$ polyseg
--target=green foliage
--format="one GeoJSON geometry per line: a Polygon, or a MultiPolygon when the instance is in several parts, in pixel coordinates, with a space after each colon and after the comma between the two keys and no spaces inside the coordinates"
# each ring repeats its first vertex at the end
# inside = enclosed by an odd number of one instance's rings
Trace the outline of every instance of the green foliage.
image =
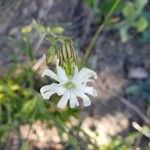
{"type": "Polygon", "coordinates": [[[150,41],[150,28],[146,29],[148,30],[144,30],[146,31],[142,33],[142,36],[140,40],[141,41],[144,43],[149,43],[150,41]]]}
{"type": "MultiPolygon", "coordinates": [[[[80,120],[80,109],[67,109],[63,111],[59,110],[53,102],[43,101],[39,93],[39,87],[41,87],[44,81],[39,77],[38,73],[33,71],[29,65],[33,65],[33,61],[36,61],[33,53],[32,40],[30,36],[32,29],[35,29],[43,39],[46,39],[51,42],[51,46],[48,50],[47,55],[47,63],[53,63],[56,55],[59,49],[58,42],[61,42],[61,46],[65,46],[71,44],[66,43],[66,38],[58,35],[63,33],[64,29],[60,26],[46,27],[33,21],[32,24],[21,29],[22,35],[23,38],[18,42],[12,38],[11,41],[29,57],[29,64],[22,65],[18,64],[18,56],[20,56],[15,53],[13,57],[16,63],[15,67],[11,69],[8,75],[2,77],[0,81],[0,141],[5,143],[10,132],[18,133],[21,125],[26,123],[31,124],[36,121],[40,120],[46,123],[50,126],[55,126],[63,142],[64,137],[67,133],[68,143],[75,149],[80,149],[84,145],[90,144],[93,149],[99,149],[95,143],[89,138],[91,138],[81,127],[82,122],[80,120]],[[71,121],[73,119],[71,118],[79,120],[78,121],[77,125],[73,125],[71,121]],[[82,132],[82,136],[80,136],[82,132]]],[[[149,22],[146,16],[142,14],[143,9],[147,2],[146,0],[136,0],[133,2],[126,2],[126,4],[123,0],[119,0],[119,5],[114,9],[114,14],[122,14],[124,18],[116,24],[113,24],[112,17],[106,24],[119,30],[121,37],[122,41],[125,42],[130,38],[129,32],[128,32],[130,28],[135,28],[138,32],[142,32],[145,37],[149,36],[144,31],[149,27],[149,22]]],[[[132,150],[132,147],[136,138],[141,136],[141,133],[135,132],[126,137],[127,138],[120,137],[112,139],[112,143],[101,149],[106,150],[132,150]]],[[[150,100],[150,80],[146,81],[138,82],[137,84],[129,86],[126,91],[127,94],[139,95],[143,97],[147,100],[150,100]]],[[[102,15],[108,14],[110,10],[114,7],[114,0],[105,1],[103,5],[99,6],[98,3],[101,1],[95,0],[86,0],[87,3],[94,9],[95,13],[102,15]]],[[[29,149],[28,141],[23,141],[21,150],[29,149]]],[[[55,94],[52,98],[54,99],[55,103],[58,101],[58,97],[55,94]]],[[[72,53],[70,52],[68,57],[70,62],[72,53]]],[[[62,54],[63,56],[67,53],[63,50],[62,54]]],[[[72,57],[73,61],[76,58],[72,57]]],[[[88,149],[86,146],[84,149],[88,149]]]]}
{"type": "Polygon", "coordinates": [[[23,29],[22,33],[22,37],[21,39],[17,41],[15,38],[11,37],[9,39],[12,44],[21,51],[19,53],[15,52],[13,52],[12,59],[14,63],[20,62],[19,61],[20,55],[25,55],[23,56],[30,58],[28,59],[32,61],[34,58],[33,50],[32,41],[30,35],[29,36],[28,32],[25,32],[23,29]]]}
{"type": "Polygon", "coordinates": [[[128,22],[132,22],[134,19],[140,15],[144,7],[147,3],[149,1],[145,0],[141,1],[142,0],[136,0],[133,2],[128,2],[125,6],[123,10],[123,14],[126,19],[128,22]]]}
{"type": "Polygon", "coordinates": [[[85,0],[86,3],[91,7],[93,7],[96,2],[96,0],[85,0]]]}
{"type": "MultiPolygon", "coordinates": [[[[128,135],[129,136],[123,137],[120,136],[116,138],[112,138],[112,140],[108,145],[101,148],[101,150],[133,150],[134,146],[134,144],[137,142],[135,141],[139,139],[137,138],[141,138],[142,134],[140,132],[136,131],[137,132],[133,132],[128,135]]],[[[146,146],[145,148],[142,149],[145,150],[146,150],[146,146]]]]}
{"type": "Polygon", "coordinates": [[[54,27],[45,27],[40,24],[34,22],[32,26],[34,26],[34,27],[39,34],[40,32],[40,35],[44,34],[46,38],[50,43],[51,44],[46,54],[46,62],[48,65],[56,62],[56,59],[59,59],[59,66],[63,67],[68,75],[72,75],[73,74],[75,69],[74,70],[75,65],[77,65],[76,57],[74,48],[73,47],[73,43],[71,39],[71,38],[59,35],[61,32],[62,34],[62,28],[58,26],[54,27]]]}
{"type": "Polygon", "coordinates": [[[141,42],[145,43],[149,43],[150,41],[150,12],[146,12],[146,11],[142,13],[143,15],[147,20],[149,24],[148,25],[147,29],[143,32],[141,37],[140,40],[141,42]]]}
{"type": "MultiPolygon", "coordinates": [[[[98,149],[97,145],[92,141],[89,135],[80,128],[82,124],[80,120],[80,108],[70,109],[69,107],[63,111],[57,108],[58,96],[53,94],[52,98],[54,102],[46,101],[43,100],[39,92],[39,88],[42,87],[44,81],[42,79],[31,67],[35,61],[35,58],[33,52],[32,40],[30,36],[33,31],[33,27],[39,34],[43,41],[45,39],[51,42],[51,46],[48,50],[47,55],[47,63],[52,63],[54,60],[59,48],[58,42],[61,42],[61,44],[68,44],[68,38],[58,35],[63,32],[62,28],[58,26],[50,27],[44,27],[43,25],[33,22],[32,24],[25,27],[21,29],[22,38],[19,42],[12,38],[10,39],[12,43],[24,53],[25,53],[28,61],[23,64],[21,64],[18,58],[19,58],[20,54],[14,53],[14,59],[15,65],[9,71],[7,75],[3,76],[0,81],[0,143],[6,143],[8,137],[10,133],[14,133],[15,135],[19,135],[20,138],[19,128],[21,125],[26,124],[33,125],[31,124],[39,120],[45,123],[50,127],[55,127],[62,141],[69,145],[69,144],[75,149],[80,149],[84,142],[85,146],[91,145],[94,149],[98,149]],[[77,125],[72,124],[72,119],[77,120],[77,125]],[[64,136],[65,138],[67,134],[68,141],[64,141],[64,136]],[[85,136],[79,136],[83,134],[85,136]]],[[[29,147],[28,141],[26,138],[22,143],[21,149],[28,149],[29,147]]]]}
{"type": "Polygon", "coordinates": [[[29,143],[27,141],[23,141],[21,148],[21,150],[29,150],[29,143]]]}
{"type": "Polygon", "coordinates": [[[150,102],[150,79],[146,79],[148,80],[136,82],[135,84],[131,85],[128,87],[127,86],[126,92],[127,94],[131,94],[136,96],[140,96],[146,100],[146,101],[150,102]]]}
{"type": "Polygon", "coordinates": [[[138,32],[144,32],[145,30],[148,26],[148,22],[146,18],[142,17],[140,19],[139,17],[139,21],[138,19],[136,23],[135,22],[135,27],[136,27],[138,32]]]}
{"type": "MultiPolygon", "coordinates": [[[[84,0],[87,5],[92,8],[94,15],[96,15],[96,17],[98,17],[99,20],[103,15],[106,16],[114,6],[116,1],[117,0],[104,0],[106,1],[98,0],[84,0]]],[[[120,0],[117,6],[114,11],[114,13],[118,13],[124,6],[124,0],[120,0]]]]}
{"type": "MultiPolygon", "coordinates": [[[[19,127],[24,124],[31,124],[39,120],[46,123],[50,127],[52,126],[56,128],[62,140],[62,142],[66,142],[66,144],[70,144],[74,147],[79,149],[83,141],[86,145],[90,144],[93,147],[97,147],[95,143],[92,142],[90,138],[85,132],[80,129],[81,124],[80,119],[80,109],[70,109],[69,107],[63,111],[57,108],[57,105],[52,102],[48,101],[44,101],[39,93],[39,87],[41,87],[44,81],[40,77],[37,72],[35,72],[27,65],[21,65],[19,64],[12,68],[9,73],[1,78],[0,83],[0,142],[6,143],[9,133],[13,133],[18,135],[19,131],[19,127]],[[72,123],[72,119],[78,120],[78,124],[74,125],[72,123]],[[67,135],[68,140],[67,142],[62,139],[67,135]],[[85,137],[80,137],[81,132],[85,137]],[[81,142],[77,139],[79,138],[82,139],[81,142]]],[[[26,139],[22,144],[22,149],[28,149],[28,142],[26,139]]],[[[57,100],[58,97],[54,95],[52,98],[57,100]]]]}
{"type": "MultiPolygon", "coordinates": [[[[148,0],[139,0],[129,1],[125,2],[124,0],[120,0],[112,15],[112,16],[116,15],[118,19],[117,20],[119,21],[114,21],[113,17],[109,19],[108,24],[111,30],[117,29],[119,32],[122,42],[126,42],[133,37],[131,36],[130,31],[130,30],[134,29],[136,32],[137,33],[143,33],[143,37],[144,35],[146,41],[146,39],[150,39],[149,36],[149,34],[147,34],[146,29],[148,29],[150,20],[143,14],[147,13],[146,14],[149,12],[146,12],[144,8],[148,2],[148,0]],[[121,17],[122,15],[123,17],[123,18],[121,17]]],[[[99,0],[95,0],[91,1],[92,0],[86,0],[88,1],[84,1],[90,6],[92,6],[93,5],[91,4],[97,3],[96,8],[97,6],[96,10],[100,10],[95,12],[95,9],[93,9],[93,11],[96,17],[100,20],[101,17],[102,19],[102,16],[106,16],[107,13],[108,15],[110,11],[113,7],[115,3],[115,0],[107,0],[103,1],[99,0]]]]}
{"type": "Polygon", "coordinates": [[[32,28],[36,29],[36,32],[37,30],[40,35],[46,34],[44,35],[51,34],[54,36],[56,35],[54,34],[63,34],[64,30],[64,28],[60,26],[56,26],[58,25],[50,27],[48,26],[49,27],[43,26],[44,25],[37,23],[34,19],[32,23],[30,26],[32,28]]]}
{"type": "MultiPolygon", "coordinates": [[[[116,0],[110,0],[106,1],[103,5],[103,2],[102,5],[100,9],[100,13],[103,15],[104,15],[108,14],[110,10],[111,10],[114,5],[116,0]]],[[[123,8],[125,4],[124,0],[120,0],[117,6],[114,11],[114,13],[116,13],[120,12],[122,8],[123,8]]]]}
{"type": "Polygon", "coordinates": [[[123,20],[116,25],[116,26],[119,30],[122,41],[123,42],[127,42],[131,37],[129,33],[130,29],[134,28],[138,31],[136,32],[144,32],[148,26],[149,23],[148,22],[147,18],[145,18],[142,14],[144,7],[147,3],[147,0],[142,1],[136,0],[134,2],[130,2],[126,3],[126,4],[123,9],[122,13],[124,17],[124,20],[123,20]]]}

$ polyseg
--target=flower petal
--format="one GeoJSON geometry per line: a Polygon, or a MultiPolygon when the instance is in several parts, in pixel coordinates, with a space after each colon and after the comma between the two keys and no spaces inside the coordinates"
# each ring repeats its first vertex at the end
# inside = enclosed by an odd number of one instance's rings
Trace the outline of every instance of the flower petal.
{"type": "Polygon", "coordinates": [[[75,78],[73,79],[75,83],[83,83],[88,81],[88,79],[92,77],[93,75],[96,80],[97,76],[97,73],[96,72],[92,70],[87,68],[82,68],[84,69],[81,69],[77,75],[73,77],[75,78]]]}
{"type": "Polygon", "coordinates": [[[87,82],[95,83],[94,82],[94,80],[90,79],[88,79],[84,82],[83,83],[85,86],[87,82]]]}
{"type": "Polygon", "coordinates": [[[79,104],[79,103],[74,91],[72,90],[71,89],[70,96],[70,107],[73,108],[80,105],[79,104]]]}
{"type": "Polygon", "coordinates": [[[84,93],[91,95],[95,97],[97,96],[97,94],[96,90],[92,87],[84,87],[83,90],[84,93]]]}
{"type": "Polygon", "coordinates": [[[59,84],[59,85],[56,91],[59,96],[64,94],[66,90],[63,86],[63,84],[59,84]]]}
{"type": "Polygon", "coordinates": [[[57,70],[57,75],[60,81],[65,82],[69,81],[68,80],[66,73],[64,69],[60,67],[58,67],[57,70]]]}
{"type": "Polygon", "coordinates": [[[91,105],[91,101],[87,95],[85,94],[84,93],[83,89],[79,88],[77,88],[75,92],[76,92],[76,96],[81,97],[79,98],[83,99],[83,104],[84,106],[88,106],[91,105]]]}
{"type": "Polygon", "coordinates": [[[81,97],[83,100],[83,104],[84,106],[88,106],[91,105],[91,101],[87,95],[83,93],[78,96],[81,97]]]}
{"type": "Polygon", "coordinates": [[[50,85],[47,85],[43,86],[40,90],[41,94],[44,99],[49,99],[52,95],[56,93],[56,90],[58,86],[58,84],[54,83],[50,85]]]}
{"type": "Polygon", "coordinates": [[[56,74],[52,71],[48,69],[45,69],[42,75],[42,76],[46,76],[44,75],[51,77],[51,78],[56,80],[57,82],[58,80],[58,78],[56,74]]]}
{"type": "Polygon", "coordinates": [[[66,106],[69,99],[69,93],[70,92],[66,91],[59,101],[57,105],[59,108],[64,109],[66,106]]]}

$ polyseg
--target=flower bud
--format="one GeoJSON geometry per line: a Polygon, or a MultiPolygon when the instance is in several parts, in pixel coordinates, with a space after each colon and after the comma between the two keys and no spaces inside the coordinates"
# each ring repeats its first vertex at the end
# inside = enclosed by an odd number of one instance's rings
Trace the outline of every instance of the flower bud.
{"type": "Polygon", "coordinates": [[[73,46],[73,43],[71,39],[67,38],[65,39],[64,40],[58,51],[57,56],[59,60],[59,66],[63,67],[68,75],[73,75],[75,70],[75,65],[77,65],[77,63],[75,53],[73,46]]]}

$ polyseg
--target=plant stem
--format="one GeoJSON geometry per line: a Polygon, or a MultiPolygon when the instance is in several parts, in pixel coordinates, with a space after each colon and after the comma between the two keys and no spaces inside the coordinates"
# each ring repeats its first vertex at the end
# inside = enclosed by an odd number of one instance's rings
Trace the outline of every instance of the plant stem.
{"type": "Polygon", "coordinates": [[[2,123],[2,106],[0,104],[0,126],[2,123]]]}
{"type": "Polygon", "coordinates": [[[89,56],[94,45],[98,38],[104,27],[113,13],[120,2],[122,0],[116,0],[114,5],[113,6],[110,10],[108,14],[106,16],[103,22],[99,27],[92,39],[89,45],[86,50],[86,52],[84,58],[84,64],[85,64],[89,56]]]}
{"type": "Polygon", "coordinates": [[[120,101],[135,111],[145,122],[146,123],[149,125],[150,125],[150,121],[149,117],[142,112],[137,106],[133,104],[129,101],[123,98],[121,98],[120,101]]]}

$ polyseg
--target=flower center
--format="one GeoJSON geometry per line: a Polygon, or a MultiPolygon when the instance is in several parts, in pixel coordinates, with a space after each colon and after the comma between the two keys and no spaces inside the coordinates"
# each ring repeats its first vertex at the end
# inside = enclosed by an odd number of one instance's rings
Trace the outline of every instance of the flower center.
{"type": "Polygon", "coordinates": [[[68,89],[72,89],[76,87],[76,85],[72,82],[70,81],[64,84],[64,88],[68,89]]]}

